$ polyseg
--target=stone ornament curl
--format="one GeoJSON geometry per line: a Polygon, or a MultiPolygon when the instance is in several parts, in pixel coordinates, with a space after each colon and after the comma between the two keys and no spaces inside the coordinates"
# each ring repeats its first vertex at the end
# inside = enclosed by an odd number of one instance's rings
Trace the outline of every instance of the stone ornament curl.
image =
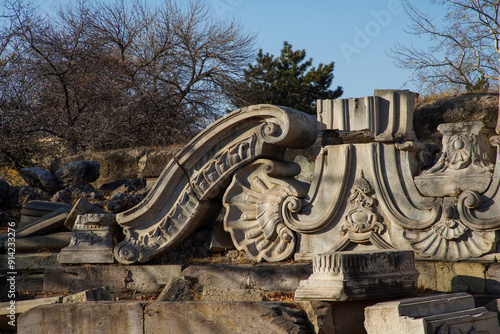
{"type": "Polygon", "coordinates": [[[300,168],[297,164],[288,162],[264,159],[260,159],[236,173],[222,200],[226,210],[224,221],[224,227],[230,234],[237,249],[244,250],[251,259],[258,262],[263,260],[273,262],[285,260],[295,252],[296,234],[286,225],[281,211],[289,206],[285,204],[289,198],[303,198],[307,193],[309,185],[292,177],[300,173],[300,168]]]}

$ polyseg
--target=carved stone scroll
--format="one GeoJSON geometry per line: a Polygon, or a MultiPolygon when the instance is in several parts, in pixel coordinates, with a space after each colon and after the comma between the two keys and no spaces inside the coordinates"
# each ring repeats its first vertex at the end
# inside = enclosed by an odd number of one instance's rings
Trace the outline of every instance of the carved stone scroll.
{"type": "Polygon", "coordinates": [[[260,157],[280,158],[286,148],[304,148],[313,144],[317,136],[315,120],[304,113],[288,108],[266,105],[260,105],[238,110],[218,120],[203,131],[184,147],[166,167],[147,197],[135,207],[117,215],[117,222],[124,228],[125,239],[116,246],[114,251],[115,257],[119,262],[127,264],[148,261],[154,256],[175,246],[204,221],[210,219],[215,209],[221,207],[212,200],[220,197],[230,182],[232,175],[240,168],[260,157]]]}

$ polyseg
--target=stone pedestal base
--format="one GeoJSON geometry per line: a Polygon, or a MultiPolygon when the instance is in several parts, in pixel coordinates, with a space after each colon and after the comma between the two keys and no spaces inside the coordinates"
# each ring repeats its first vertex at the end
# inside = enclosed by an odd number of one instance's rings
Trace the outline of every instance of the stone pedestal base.
{"type": "Polygon", "coordinates": [[[78,264],[87,263],[91,264],[100,263],[114,263],[114,257],[113,251],[114,241],[114,237],[116,225],[115,215],[111,214],[96,213],[92,214],[79,215],[73,228],[73,232],[71,241],[68,247],[63,248],[57,258],[59,263],[68,264],[78,264]]]}
{"type": "Polygon", "coordinates": [[[374,251],[369,253],[351,252],[336,252],[316,255],[313,260],[313,274],[306,280],[301,281],[295,293],[295,299],[303,300],[344,301],[373,299],[403,296],[409,296],[415,292],[417,285],[418,272],[415,268],[414,255],[413,251],[374,251]]]}

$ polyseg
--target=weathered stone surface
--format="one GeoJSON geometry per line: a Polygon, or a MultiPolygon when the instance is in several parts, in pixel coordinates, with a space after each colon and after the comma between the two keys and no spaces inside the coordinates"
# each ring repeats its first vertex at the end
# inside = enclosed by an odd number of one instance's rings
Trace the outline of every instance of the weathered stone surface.
{"type": "Polygon", "coordinates": [[[62,297],[62,303],[78,303],[90,301],[107,301],[111,300],[111,295],[110,291],[108,287],[102,287],[100,288],[96,288],[87,290],[74,294],[68,296],[62,297]]]}
{"type": "Polygon", "coordinates": [[[262,290],[252,289],[232,289],[220,287],[207,286],[203,286],[202,297],[202,301],[263,301],[266,293],[262,290]]]}
{"type": "Polygon", "coordinates": [[[399,90],[375,90],[374,95],[369,97],[331,100],[323,100],[318,103],[318,114],[319,130],[334,130],[342,132],[352,132],[368,130],[373,140],[387,142],[399,140],[417,140],[412,126],[414,102],[415,98],[413,93],[409,91],[399,90]],[[393,108],[396,104],[400,108],[393,108]]]}
{"type": "MultiPolygon", "coordinates": [[[[30,253],[24,254],[22,253],[16,254],[15,259],[16,270],[20,271],[23,270],[38,270],[48,268],[60,267],[60,265],[57,261],[57,253],[43,252],[41,253],[30,253]]],[[[8,265],[8,254],[0,254],[0,271],[10,271],[8,265]]]]}
{"type": "MultiPolygon", "coordinates": [[[[16,239],[15,243],[16,247],[16,251],[20,252],[27,251],[31,251],[35,252],[41,250],[60,250],[65,247],[70,243],[71,239],[71,232],[60,232],[46,235],[29,237],[21,238],[16,239]]],[[[8,245],[6,241],[5,246],[8,245]]]]}
{"type": "Polygon", "coordinates": [[[72,230],[78,215],[83,215],[89,213],[106,213],[106,211],[82,198],[81,197],[71,210],[69,214],[64,223],[65,226],[70,230],[72,230]]]}
{"type": "Polygon", "coordinates": [[[104,199],[104,194],[100,193],[99,191],[94,189],[94,187],[89,184],[84,185],[73,185],[59,191],[52,196],[51,201],[54,202],[60,202],[64,203],[71,204],[75,203],[78,199],[82,198],[91,199],[104,199]]]}
{"type": "Polygon", "coordinates": [[[486,287],[486,291],[487,293],[496,295],[500,294],[500,264],[494,264],[490,266],[489,266],[486,272],[485,271],[486,287]]]}
{"type": "Polygon", "coordinates": [[[72,185],[83,185],[88,184],[98,179],[100,174],[99,175],[100,164],[96,161],[74,161],[68,163],[64,165],[56,171],[55,171],[54,175],[57,181],[62,188],[68,187],[72,185]]]}
{"type": "Polygon", "coordinates": [[[17,326],[17,320],[21,314],[37,306],[58,303],[61,301],[62,297],[51,297],[47,298],[43,298],[28,300],[19,301],[15,301],[15,304],[11,304],[11,302],[6,302],[0,303],[0,331],[7,333],[16,332],[17,326]],[[16,326],[12,326],[14,323],[16,326]]]}
{"type": "Polygon", "coordinates": [[[48,333],[59,334],[66,333],[77,334],[100,333],[124,333],[137,334],[143,333],[143,310],[144,304],[140,302],[105,302],[98,302],[70,303],[47,305],[41,306],[31,309],[20,316],[18,320],[18,329],[19,333],[48,333]]]}
{"type": "Polygon", "coordinates": [[[124,289],[133,290],[146,293],[156,292],[162,287],[173,279],[181,276],[181,265],[134,266],[119,266],[115,265],[101,266],[96,265],[94,266],[79,266],[63,267],[46,269],[44,273],[44,290],[48,292],[80,292],[89,289],[98,288],[107,285],[112,293],[120,292],[124,289]]]}
{"type": "Polygon", "coordinates": [[[439,197],[450,196],[456,197],[464,191],[475,191],[481,193],[485,191],[490,184],[494,167],[495,153],[489,139],[495,132],[495,123],[465,122],[464,123],[444,124],[439,125],[438,129],[443,135],[443,152],[435,165],[415,178],[415,183],[420,192],[425,196],[439,197]]]}
{"type": "Polygon", "coordinates": [[[73,227],[72,238],[68,246],[61,250],[57,260],[61,263],[69,263],[73,264],[86,263],[114,263],[113,249],[117,223],[114,215],[109,213],[89,213],[84,215],[78,215],[76,222],[73,227]]]}
{"type": "Polygon", "coordinates": [[[413,251],[373,251],[364,253],[356,252],[339,252],[316,255],[313,261],[313,274],[306,280],[301,281],[294,297],[298,300],[313,300],[334,301],[361,300],[412,295],[416,291],[418,272],[415,268],[413,251]]]}
{"type": "Polygon", "coordinates": [[[197,284],[194,279],[187,278],[181,277],[176,277],[169,282],[162,291],[158,298],[158,301],[171,301],[171,302],[199,300],[202,292],[203,287],[197,284]]]}
{"type": "Polygon", "coordinates": [[[233,243],[231,239],[231,235],[227,232],[224,229],[222,222],[215,225],[207,242],[206,247],[209,252],[222,252],[226,250],[235,248],[233,243]]]}
{"type": "Polygon", "coordinates": [[[144,188],[147,186],[147,182],[146,178],[139,178],[137,179],[128,180],[126,179],[118,180],[113,182],[102,185],[99,189],[105,191],[111,192],[113,194],[117,192],[128,193],[135,192],[144,188]]]}
{"type": "Polygon", "coordinates": [[[59,190],[59,186],[55,177],[46,170],[42,168],[38,167],[27,167],[29,168],[24,168],[20,171],[24,179],[29,186],[41,188],[43,190],[50,193],[54,193],[55,191],[59,190]]]}
{"type": "Polygon", "coordinates": [[[157,302],[145,307],[145,333],[150,334],[163,332],[167,327],[171,333],[216,333],[220,334],[231,333],[253,333],[257,334],[280,333],[310,333],[308,329],[302,312],[285,303],[265,302],[178,302],[174,303],[164,302],[157,302]]]}
{"type": "MultiPolygon", "coordinates": [[[[492,287],[495,285],[494,279],[488,280],[486,272],[486,268],[484,264],[475,262],[457,262],[459,263],[436,261],[416,261],[416,268],[419,272],[418,285],[419,289],[443,292],[458,292],[485,293],[487,288],[486,284],[492,287]]],[[[490,273],[493,274],[494,270],[490,273]]]]}
{"type": "Polygon", "coordinates": [[[165,168],[151,192],[142,203],[131,209],[117,215],[117,220],[126,232],[126,238],[115,247],[115,257],[119,262],[128,264],[147,260],[155,255],[170,249],[183,240],[204,222],[218,213],[218,206],[214,202],[223,195],[225,189],[230,182],[234,171],[250,162],[262,157],[277,158],[282,156],[285,148],[304,148],[314,143],[317,137],[315,120],[309,116],[293,109],[267,105],[259,105],[238,110],[218,120],[201,132],[187,144],[165,168]],[[150,212],[151,207],[157,208],[150,212]]]}
{"type": "Polygon", "coordinates": [[[64,203],[58,203],[46,201],[40,201],[37,200],[28,202],[22,209],[21,212],[20,226],[24,225],[37,219],[43,216],[59,209],[64,208],[69,211],[73,208],[71,205],[64,203]]]}
{"type": "MultiPolygon", "coordinates": [[[[61,208],[40,218],[25,225],[21,226],[16,229],[16,238],[23,238],[32,235],[36,233],[44,233],[59,227],[63,226],[64,221],[68,215],[68,210],[61,208]]],[[[7,233],[0,236],[0,247],[3,247],[5,241],[6,241],[8,237],[7,233]]]]}
{"type": "Polygon", "coordinates": [[[146,196],[142,196],[139,194],[127,194],[119,192],[114,193],[107,203],[106,208],[109,212],[119,213],[131,208],[138,204],[146,196]]]}
{"type": "Polygon", "coordinates": [[[169,146],[171,147],[125,149],[106,152],[95,152],[61,158],[52,162],[50,170],[53,173],[63,165],[71,161],[94,160],[100,164],[100,177],[94,182],[94,186],[99,187],[107,183],[122,179],[149,178],[157,178],[161,173],[164,168],[173,157],[180,147],[176,146],[169,146]]]}
{"type": "Polygon", "coordinates": [[[182,272],[183,276],[198,278],[198,284],[233,289],[241,289],[246,288],[268,290],[276,290],[286,292],[294,292],[301,280],[307,279],[313,270],[309,264],[267,264],[259,266],[247,265],[188,265],[182,272]]]}
{"type": "Polygon", "coordinates": [[[472,332],[500,333],[500,329],[496,313],[487,311],[484,307],[475,308],[474,299],[471,295],[463,293],[440,295],[407,299],[376,304],[365,309],[365,327],[368,334],[425,333],[468,333],[472,332]]]}
{"type": "Polygon", "coordinates": [[[7,209],[14,209],[24,207],[28,202],[37,200],[46,201],[50,200],[50,194],[43,190],[42,189],[28,186],[19,186],[15,187],[12,187],[9,195],[2,203],[3,207],[7,209]]]}

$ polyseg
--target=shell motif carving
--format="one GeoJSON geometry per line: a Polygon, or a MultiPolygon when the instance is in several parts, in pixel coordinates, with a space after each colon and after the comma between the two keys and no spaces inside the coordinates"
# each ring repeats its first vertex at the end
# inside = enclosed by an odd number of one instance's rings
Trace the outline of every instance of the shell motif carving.
{"type": "Polygon", "coordinates": [[[244,168],[236,173],[222,200],[226,210],[224,222],[224,229],[229,232],[236,247],[240,250],[245,250],[248,256],[255,261],[265,260],[269,262],[281,261],[291,256],[295,250],[296,238],[295,233],[285,224],[282,213],[285,200],[290,197],[305,197],[309,185],[292,178],[300,173],[300,168],[297,164],[271,160],[261,159],[244,168]]]}
{"type": "Polygon", "coordinates": [[[405,231],[404,235],[405,239],[409,241],[411,246],[419,255],[437,260],[443,260],[456,261],[479,257],[491,251],[496,242],[496,231],[476,231],[469,228],[458,219],[458,214],[455,205],[446,205],[443,210],[443,214],[441,220],[432,226],[432,228],[426,231],[405,231]]]}

